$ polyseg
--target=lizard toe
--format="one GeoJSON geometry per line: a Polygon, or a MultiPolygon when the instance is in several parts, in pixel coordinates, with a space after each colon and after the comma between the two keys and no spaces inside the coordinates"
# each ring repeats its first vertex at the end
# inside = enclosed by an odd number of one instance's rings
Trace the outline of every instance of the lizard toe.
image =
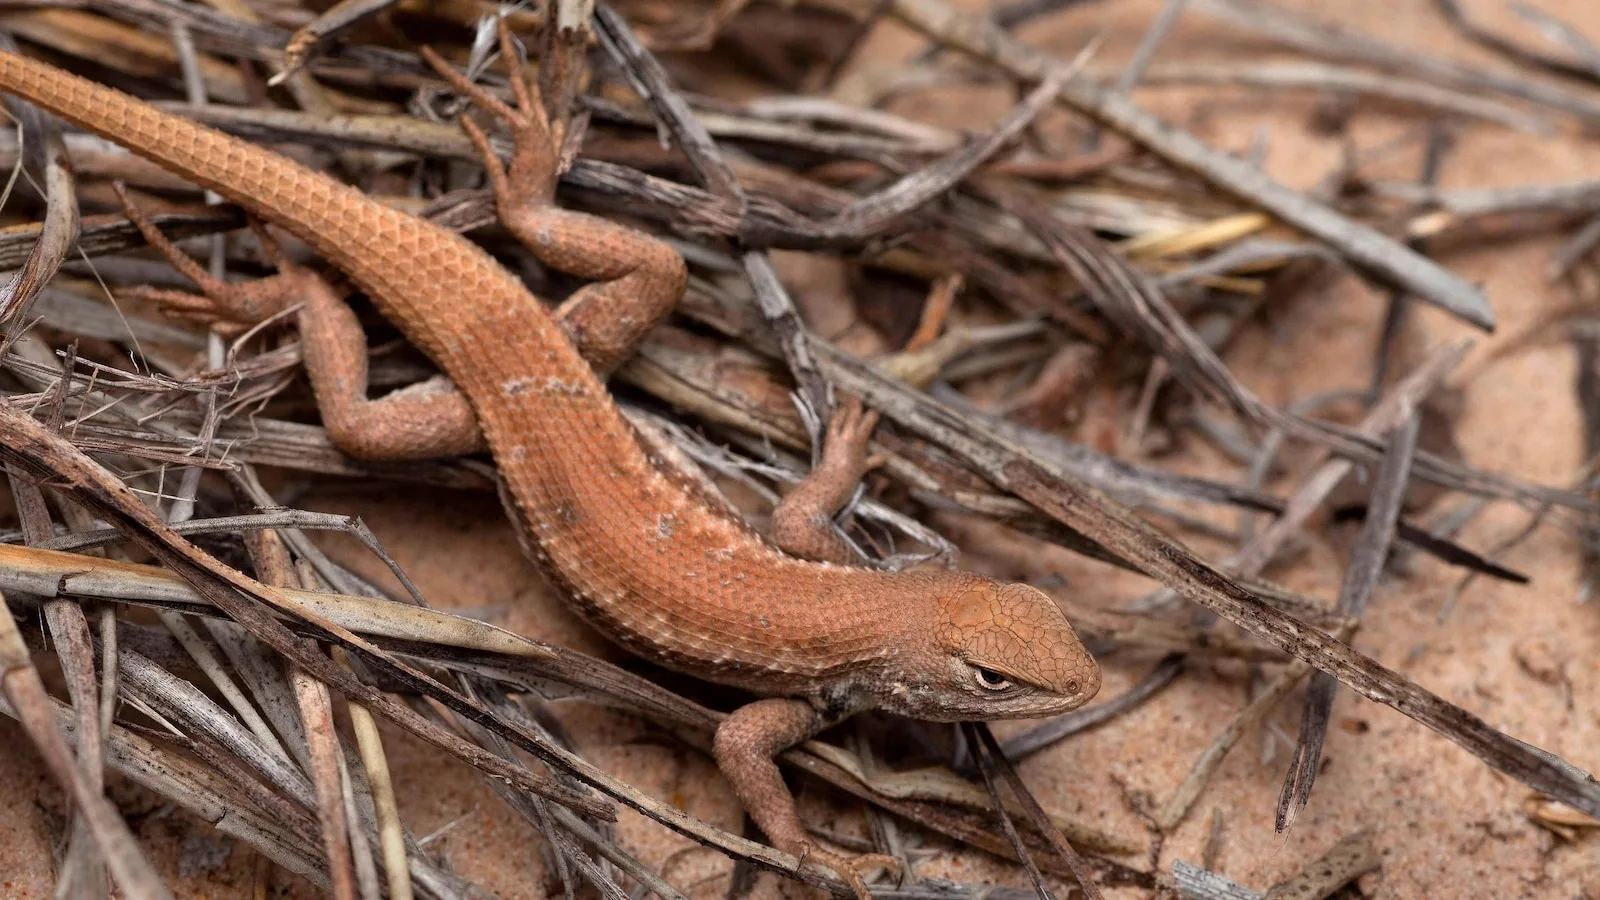
{"type": "Polygon", "coordinates": [[[820,848],[810,841],[803,841],[794,851],[800,858],[802,866],[807,861],[815,862],[833,870],[839,877],[848,883],[859,900],[872,900],[868,882],[869,878],[881,872],[887,872],[897,887],[902,883],[905,873],[904,865],[897,857],[886,854],[864,854],[852,856],[834,853],[820,848]]]}

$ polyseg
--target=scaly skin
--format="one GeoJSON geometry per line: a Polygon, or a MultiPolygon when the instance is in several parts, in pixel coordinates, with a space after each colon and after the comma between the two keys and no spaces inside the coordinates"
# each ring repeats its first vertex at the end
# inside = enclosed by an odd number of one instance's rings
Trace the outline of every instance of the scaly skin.
{"type": "MultiPolygon", "coordinates": [[[[717,759],[758,822],[779,847],[803,854],[812,850],[770,756],[848,714],[875,707],[937,722],[1051,716],[1078,706],[1098,691],[1100,671],[1055,603],[1036,589],[954,571],[892,573],[792,558],[746,526],[710,509],[693,489],[652,462],[567,331],[520,282],[470,241],[424,220],[387,208],[353,189],[264,149],[156,109],[140,100],[18,55],[0,52],[0,87],[222,195],[305,241],[355,281],[384,313],[445,372],[466,398],[498,465],[527,548],[584,617],[627,649],[670,668],[770,697],[737,711],[716,737],[717,759]]],[[[621,259],[643,288],[674,301],[683,289],[684,264],[666,245],[625,229],[552,208],[531,210],[524,239],[547,264],[583,273],[594,265],[563,265],[561,236],[579,236],[596,257],[621,259]]],[[[861,891],[859,873],[847,863],[812,852],[848,874],[861,891]]]]}

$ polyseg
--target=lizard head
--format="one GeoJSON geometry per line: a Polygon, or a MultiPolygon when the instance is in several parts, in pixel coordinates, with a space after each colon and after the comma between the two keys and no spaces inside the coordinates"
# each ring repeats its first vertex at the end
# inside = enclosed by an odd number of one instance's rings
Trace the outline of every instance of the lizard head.
{"type": "Polygon", "coordinates": [[[929,721],[987,720],[1043,717],[1077,708],[1096,694],[1101,684],[1100,669],[1056,603],[1042,591],[1025,584],[1004,584],[973,575],[939,578],[930,617],[919,635],[909,636],[886,674],[889,688],[879,701],[885,709],[929,721]]]}

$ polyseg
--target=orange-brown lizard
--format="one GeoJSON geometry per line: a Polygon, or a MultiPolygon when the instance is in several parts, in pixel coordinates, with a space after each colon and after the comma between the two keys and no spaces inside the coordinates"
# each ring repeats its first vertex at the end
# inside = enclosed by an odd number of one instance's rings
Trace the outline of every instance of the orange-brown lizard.
{"type": "MultiPolygon", "coordinates": [[[[516,150],[506,170],[471,120],[461,122],[485,159],[503,222],[546,265],[591,280],[552,316],[521,282],[474,244],[430,222],[394,210],[286,158],[18,54],[0,53],[0,87],[221,194],[306,242],[350,277],[449,378],[368,400],[366,339],[352,311],[320,276],[282,260],[278,277],[245,285],[211,284],[190,264],[207,298],[163,298],[192,314],[251,324],[295,305],[304,360],[327,431],[346,452],[370,459],[416,459],[491,449],[502,475],[504,500],[526,549],[577,611],[609,637],[641,656],[693,676],[745,689],[763,697],[736,710],[714,735],[715,758],[756,823],[779,848],[828,864],[865,894],[864,873],[893,859],[840,857],[813,847],[772,756],[850,715],[873,707],[937,722],[1037,717],[1072,710],[1097,693],[1101,673],[1057,605],[1038,589],[950,570],[889,572],[787,555],[646,452],[601,381],[679,299],[687,281],[684,260],[664,242],[612,222],[555,207],[552,200],[563,128],[548,121],[534,86],[513,74],[514,108],[481,91],[430,54],[441,75],[512,128],[516,150]]],[[[836,509],[861,472],[859,461],[874,418],[848,408],[832,425],[821,480],[799,494],[836,509]]],[[[790,536],[814,555],[838,556],[830,540],[790,536]]],[[[783,532],[804,532],[807,516],[789,514],[783,532]]],[[[502,24],[504,57],[516,59],[502,24]]],[[[151,243],[172,250],[151,227],[151,243]]]]}

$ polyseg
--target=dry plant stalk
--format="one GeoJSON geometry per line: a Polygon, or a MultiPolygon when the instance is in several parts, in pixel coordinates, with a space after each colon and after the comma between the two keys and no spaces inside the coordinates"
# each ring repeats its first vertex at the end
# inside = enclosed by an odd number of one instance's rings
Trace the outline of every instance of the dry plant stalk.
{"type": "MultiPolygon", "coordinates": [[[[958,551],[921,513],[985,520],[1160,581],[1147,611],[1181,595],[1211,613],[1196,623],[1083,607],[1084,631],[1151,672],[1126,695],[1000,743],[982,726],[966,729],[975,764],[888,772],[879,747],[806,742],[780,759],[872,809],[1022,863],[1037,889],[1168,885],[1142,858],[1149,842],[1042,809],[1011,763],[1090,727],[1110,728],[1205,656],[1281,666],[1266,692],[1238,714],[1153,821],[1176,828],[1226,750],[1309,676],[1314,687],[1280,814],[1307,801],[1336,684],[1411,716],[1579,816],[1600,814],[1600,785],[1568,763],[1509,736],[1347,645],[1393,543],[1417,548],[1479,576],[1527,579],[1416,522],[1401,500],[1415,483],[1592,518],[1600,506],[1585,483],[1555,488],[1481,470],[1417,447],[1417,405],[1450,375],[1467,344],[1436,347],[1347,428],[1270,406],[1240,384],[1225,364],[1226,344],[1307,268],[1337,263],[1485,329],[1495,320],[1481,292],[1420,251],[1420,239],[1514,212],[1590,218],[1554,266],[1571,278],[1600,237],[1593,183],[1486,189],[1369,182],[1371,208],[1295,191],[1138,107],[1129,93],[1138,83],[1222,82],[1388,95],[1417,110],[1543,133],[1555,119],[1600,117],[1591,99],[1514,74],[1490,75],[1324,26],[1256,0],[1172,2],[1110,88],[1085,73],[1090,51],[1069,62],[1025,46],[1005,30],[1050,4],[979,20],[933,0],[885,0],[864,13],[832,0],[780,5],[720,0],[672,27],[633,31],[661,10],[566,2],[506,13],[538,63],[546,95],[577,113],[561,180],[561,202],[666,234],[691,261],[690,296],[612,380],[635,427],[718,504],[731,484],[769,502],[810,468],[838,393],[860,396],[884,417],[870,450],[881,466],[838,525],[867,565],[946,564],[958,551]],[[975,138],[844,100],[835,80],[880,18],[912,26],[943,53],[884,76],[879,97],[926,83],[1011,82],[1019,100],[975,138]],[[1248,455],[1299,439],[1315,454],[1288,496],[1118,458],[1093,433],[1181,434],[1202,410],[1236,419],[1248,455]],[[1358,554],[1336,607],[1259,577],[1353,467],[1383,462],[1358,554]],[[768,15],[836,50],[808,62],[806,97],[773,80],[738,100],[681,90],[658,54],[694,71],[768,15]],[[1147,66],[1178,17],[1197,12],[1240,24],[1316,59],[1263,67],[1147,66]],[[832,296],[796,302],[780,251],[848,273],[832,296]],[[1246,541],[1235,557],[1208,563],[1152,523],[1246,541]],[[817,333],[830,314],[865,323],[863,351],[817,333]],[[1094,148],[1108,131],[1120,145],[1071,155],[1048,136],[1068,123],[1094,148]],[[1254,537],[1216,527],[1216,511],[1273,515],[1254,537]],[[1087,412],[1095,395],[1140,397],[1087,412]]],[[[104,285],[178,284],[141,251],[148,236],[121,214],[124,200],[167,238],[208,253],[209,277],[257,271],[272,242],[221,239],[249,223],[179,179],[67,131],[32,106],[12,104],[18,138],[0,141],[0,161],[36,172],[39,195],[12,194],[36,223],[0,232],[0,256],[14,273],[0,297],[0,441],[20,526],[0,548],[0,668],[6,704],[75,811],[61,883],[95,896],[166,897],[164,885],[103,793],[110,769],[204,818],[337,897],[470,897],[480,888],[431,859],[401,818],[380,718],[473,767],[546,841],[565,893],[687,895],[610,831],[619,803],[738,862],[848,895],[827,870],[696,819],[594,765],[560,725],[555,698],[626,708],[701,751],[724,714],[640,676],[477,620],[435,611],[359,522],[279,506],[260,471],[486,491],[496,475],[482,458],[375,464],[345,455],[319,425],[299,375],[302,346],[276,322],[231,334],[160,320],[146,304],[110,304],[104,285]],[[334,561],[307,534],[348,532],[397,572],[408,596],[391,599],[334,561]],[[66,700],[47,693],[29,653],[48,644],[66,679],[66,700]],[[155,608],[161,629],[144,625],[134,606],[155,608]]],[[[375,16],[419,16],[441,42],[480,28],[472,5],[353,2],[267,21],[236,1],[199,7],[127,0],[9,13],[6,25],[24,46],[186,91],[190,117],[333,167],[387,204],[474,236],[514,265],[528,256],[500,239],[493,197],[479,186],[475,143],[449,122],[442,86],[411,44],[377,45],[359,25],[375,16]],[[262,101],[281,84],[294,109],[262,101]]],[[[1537,19],[1581,64],[1506,42],[1440,0],[1455,27],[1518,65],[1594,77],[1582,35],[1558,19],[1537,19]]],[[[1265,897],[1324,897],[1377,863],[1367,837],[1350,835],[1299,879],[1270,888],[1265,897]]],[[[369,377],[384,390],[423,383],[436,373],[394,342],[375,346],[369,377]]],[[[1210,872],[1180,865],[1175,878],[1196,896],[1259,896],[1210,872]]],[[[910,883],[896,897],[980,897],[986,888],[910,883]]],[[[481,71],[494,41],[440,48],[481,71]]]]}

